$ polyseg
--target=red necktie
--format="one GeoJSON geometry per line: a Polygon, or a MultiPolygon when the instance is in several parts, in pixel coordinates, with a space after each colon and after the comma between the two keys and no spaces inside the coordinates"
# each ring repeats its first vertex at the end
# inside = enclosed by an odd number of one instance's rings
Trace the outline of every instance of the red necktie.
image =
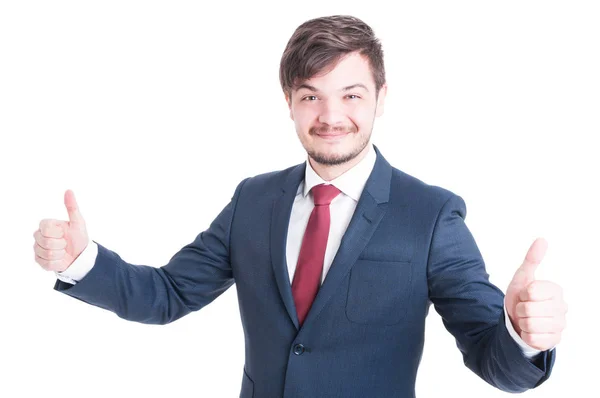
{"type": "Polygon", "coordinates": [[[315,206],[311,214],[304,234],[301,248],[292,284],[292,291],[300,326],[306,317],[319,289],[330,226],[330,202],[341,192],[332,185],[320,184],[312,188],[313,197],[315,206]]]}

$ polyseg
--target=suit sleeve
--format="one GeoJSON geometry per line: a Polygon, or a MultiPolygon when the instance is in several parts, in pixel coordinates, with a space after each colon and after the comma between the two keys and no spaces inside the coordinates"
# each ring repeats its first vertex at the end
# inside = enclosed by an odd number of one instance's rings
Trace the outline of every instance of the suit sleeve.
{"type": "Polygon", "coordinates": [[[233,285],[234,281],[230,260],[230,231],[238,199],[245,179],[237,187],[231,200],[206,230],[202,232],[191,242],[178,251],[167,264],[159,268],[145,265],[135,265],[126,262],[117,254],[98,243],[98,254],[92,270],[80,281],[74,285],[57,280],[54,289],[85,302],[113,312],[123,319],[148,324],[166,324],[174,321],[189,313],[200,309],[211,302],[233,285]]]}
{"type": "Polygon", "coordinates": [[[461,197],[452,195],[442,207],[438,215],[432,237],[428,262],[428,274],[429,296],[436,310],[440,315],[447,330],[455,337],[457,345],[463,356],[465,365],[491,385],[508,392],[522,392],[540,385],[549,377],[555,358],[555,350],[542,352],[533,363],[525,356],[506,328],[503,307],[504,293],[490,282],[483,259],[472,235],[464,222],[466,215],[466,205],[461,197]]]}

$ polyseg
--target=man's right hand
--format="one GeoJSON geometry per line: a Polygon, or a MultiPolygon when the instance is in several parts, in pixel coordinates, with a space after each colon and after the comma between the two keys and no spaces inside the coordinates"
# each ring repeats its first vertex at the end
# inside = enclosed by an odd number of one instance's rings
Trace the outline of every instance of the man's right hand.
{"type": "Polygon", "coordinates": [[[45,270],[61,272],[65,271],[85,249],[89,243],[89,239],[86,227],[85,222],[79,210],[74,194],[71,190],[66,190],[64,197],[64,201],[69,217],[69,221],[56,220],[52,219],[45,219],[40,222],[39,229],[35,231],[34,235],[35,241],[34,245],[35,261],[42,266],[45,270]]]}

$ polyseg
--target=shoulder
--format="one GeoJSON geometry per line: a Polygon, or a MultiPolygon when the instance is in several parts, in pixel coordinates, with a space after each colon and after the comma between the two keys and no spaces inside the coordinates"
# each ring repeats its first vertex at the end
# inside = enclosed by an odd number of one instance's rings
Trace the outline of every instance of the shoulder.
{"type": "Polygon", "coordinates": [[[245,197],[269,197],[280,194],[284,188],[289,187],[297,188],[298,184],[304,176],[304,170],[305,162],[282,170],[268,172],[249,177],[240,182],[235,192],[240,191],[239,194],[245,197]]]}
{"type": "Polygon", "coordinates": [[[430,184],[397,168],[392,167],[392,177],[390,195],[392,200],[404,203],[416,209],[426,209],[438,213],[445,207],[457,210],[464,216],[466,216],[466,206],[463,199],[454,192],[449,189],[436,185],[430,184]]]}

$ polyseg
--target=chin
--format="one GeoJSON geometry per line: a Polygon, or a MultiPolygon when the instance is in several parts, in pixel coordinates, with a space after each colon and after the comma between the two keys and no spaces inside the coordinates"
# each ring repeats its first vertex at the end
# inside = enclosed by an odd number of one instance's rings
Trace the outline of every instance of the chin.
{"type": "Polygon", "coordinates": [[[363,148],[354,148],[354,150],[319,150],[311,149],[307,150],[308,155],[315,161],[321,164],[331,166],[343,164],[348,162],[353,159],[361,153],[363,148]]]}

